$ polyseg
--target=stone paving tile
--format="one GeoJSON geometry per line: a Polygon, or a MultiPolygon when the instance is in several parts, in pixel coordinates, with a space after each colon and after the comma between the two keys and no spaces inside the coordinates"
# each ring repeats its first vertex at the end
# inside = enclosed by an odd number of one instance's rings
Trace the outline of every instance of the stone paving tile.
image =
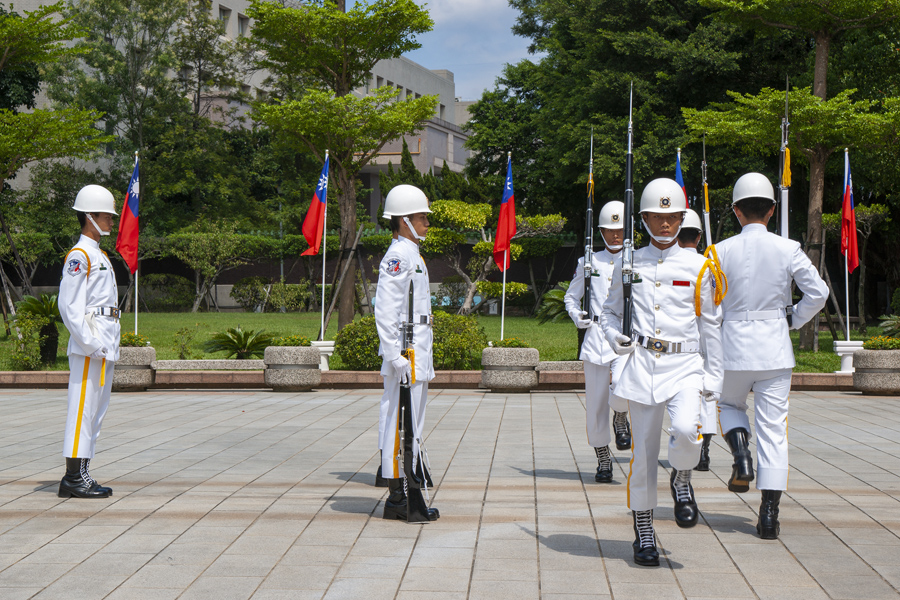
{"type": "Polygon", "coordinates": [[[425,526],[380,519],[386,490],[374,488],[379,390],[326,391],[310,394],[198,391],[114,395],[93,472],[117,491],[110,501],[61,500],[54,495],[60,473],[57,426],[64,418],[64,391],[23,390],[21,394],[0,396],[0,457],[0,598],[106,597],[112,600],[378,598],[406,599],[655,598],[900,598],[900,407],[884,400],[833,392],[793,393],[791,400],[791,480],[782,503],[780,541],[759,541],[754,531],[759,494],[729,494],[730,455],[720,435],[713,438],[711,471],[693,475],[703,521],[694,529],[679,530],[672,517],[665,452],[658,468],[660,505],[655,514],[662,556],[661,568],[636,567],[631,560],[632,522],[624,497],[630,453],[614,451],[616,481],[605,486],[592,481],[596,460],[584,437],[584,396],[576,393],[492,394],[471,390],[437,390],[430,397],[426,432],[436,486],[430,493],[443,518],[425,526]]]}

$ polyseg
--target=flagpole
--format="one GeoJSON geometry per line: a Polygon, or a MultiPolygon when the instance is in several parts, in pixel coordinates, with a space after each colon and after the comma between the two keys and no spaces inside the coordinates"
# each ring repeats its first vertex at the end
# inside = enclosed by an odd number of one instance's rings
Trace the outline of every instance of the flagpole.
{"type": "MultiPolygon", "coordinates": [[[[135,306],[134,315],[135,319],[134,328],[134,334],[138,335],[138,309],[139,305],[138,300],[138,282],[139,268],[140,264],[138,259],[138,267],[135,271],[134,275],[135,289],[135,306]]],[[[138,151],[135,151],[135,166],[138,166],[138,151]]],[[[138,188],[137,192],[139,198],[140,196],[140,177],[138,177],[138,188]]],[[[124,212],[124,206],[123,208],[123,214],[124,212]]]]}
{"type": "MultiPolygon", "coordinates": [[[[326,236],[327,230],[327,194],[324,208],[322,240],[322,293],[321,312],[320,335],[320,341],[324,341],[325,333],[325,302],[326,268],[326,252],[327,240],[326,236]]],[[[327,165],[329,154],[329,150],[325,151],[325,161],[327,165]]]]}
{"type": "Polygon", "coordinates": [[[508,250],[504,250],[504,262],[503,279],[501,317],[501,335],[500,340],[502,341],[504,338],[505,310],[505,298],[506,280],[506,276],[508,256],[508,250]]]}
{"type": "MultiPolygon", "coordinates": [[[[845,323],[846,329],[846,340],[850,341],[850,331],[849,320],[850,316],[849,311],[849,247],[844,251],[845,265],[844,273],[845,275],[845,305],[846,319],[845,323]]],[[[845,154],[844,193],[846,195],[846,187],[848,183],[849,159],[848,152],[848,148],[845,148],[845,154]]],[[[843,206],[842,208],[842,220],[843,218],[843,206]]]]}

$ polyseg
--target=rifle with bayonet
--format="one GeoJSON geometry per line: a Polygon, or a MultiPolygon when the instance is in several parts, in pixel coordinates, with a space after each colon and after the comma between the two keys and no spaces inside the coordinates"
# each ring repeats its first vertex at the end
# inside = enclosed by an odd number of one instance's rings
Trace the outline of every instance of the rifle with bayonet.
{"type": "Polygon", "coordinates": [[[629,101],[629,114],[625,178],[626,187],[624,199],[624,218],[622,270],[623,284],[623,297],[624,298],[622,332],[626,336],[632,338],[633,299],[632,294],[632,284],[634,279],[633,266],[634,236],[633,209],[634,201],[633,178],[633,84],[632,82],[629,101]]]}
{"type": "Polygon", "coordinates": [[[785,238],[789,237],[788,227],[789,207],[789,188],[791,184],[790,163],[790,153],[788,145],[789,129],[789,98],[788,94],[789,86],[789,80],[786,76],[785,105],[785,113],[781,125],[781,142],[778,185],[779,189],[779,198],[780,206],[778,222],[780,235],[785,238]]]}
{"type": "Polygon", "coordinates": [[[709,198],[707,176],[706,145],[705,144],[705,134],[704,132],[703,141],[703,157],[701,165],[702,183],[704,198],[704,206],[703,211],[705,235],[706,247],[709,248],[712,244],[710,217],[709,198]]]}
{"type": "Polygon", "coordinates": [[[422,488],[432,485],[430,476],[421,458],[416,456],[414,449],[415,429],[412,409],[411,386],[415,384],[414,315],[414,285],[410,280],[407,319],[400,322],[401,355],[410,362],[411,372],[407,382],[401,381],[399,403],[398,426],[400,439],[397,460],[405,476],[404,483],[407,499],[407,522],[426,522],[434,519],[429,514],[437,514],[436,508],[429,510],[422,493],[422,488]]]}
{"type": "Polygon", "coordinates": [[[590,147],[589,176],[587,186],[586,228],[585,237],[584,276],[583,312],[587,320],[591,320],[593,315],[591,313],[591,294],[593,267],[592,261],[593,247],[593,234],[594,230],[593,223],[594,185],[593,176],[593,127],[591,133],[590,147]]]}

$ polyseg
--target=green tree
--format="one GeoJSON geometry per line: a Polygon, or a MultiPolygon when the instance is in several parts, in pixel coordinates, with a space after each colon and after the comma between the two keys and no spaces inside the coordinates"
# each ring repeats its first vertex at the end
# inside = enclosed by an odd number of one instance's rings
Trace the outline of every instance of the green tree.
{"type": "MultiPolygon", "coordinates": [[[[394,58],[419,47],[416,36],[431,29],[432,22],[427,12],[411,0],[376,0],[347,9],[343,0],[329,0],[296,8],[258,0],[253,0],[247,14],[256,20],[253,39],[262,57],[259,66],[268,69],[280,83],[283,96],[270,104],[259,102],[254,104],[254,117],[324,162],[325,149],[330,150],[332,175],[336,187],[341,219],[341,248],[346,251],[353,244],[357,219],[357,174],[386,143],[403,135],[411,135],[433,114],[438,98],[431,96],[396,102],[397,89],[382,87],[363,97],[358,97],[351,92],[363,85],[376,63],[381,60],[394,58]]],[[[354,277],[347,277],[340,292],[339,326],[344,327],[353,319],[354,277]]]]}

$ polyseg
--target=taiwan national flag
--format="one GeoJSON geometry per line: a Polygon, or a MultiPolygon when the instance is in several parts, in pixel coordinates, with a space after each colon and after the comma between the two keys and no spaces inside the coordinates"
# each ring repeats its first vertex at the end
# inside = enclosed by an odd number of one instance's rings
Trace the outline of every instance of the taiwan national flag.
{"type": "Polygon", "coordinates": [[[843,201],[841,217],[841,253],[846,255],[848,272],[853,272],[859,265],[859,261],[857,239],[857,230],[855,218],[855,207],[852,186],[852,180],[849,162],[849,155],[845,152],[845,171],[843,201]]]}
{"type": "Polygon", "coordinates": [[[302,232],[310,247],[300,255],[318,255],[322,240],[326,208],[329,165],[329,158],[327,152],[325,161],[309,209],[306,214],[302,228],[302,232]]]}
{"type": "Polygon", "coordinates": [[[675,176],[675,180],[681,188],[685,194],[686,204],[687,202],[687,198],[686,189],[683,178],[682,171],[680,163],[680,149],[677,154],[676,161],[675,176]]]}
{"type": "Polygon", "coordinates": [[[511,157],[509,155],[507,173],[494,243],[493,255],[495,262],[501,271],[505,271],[512,263],[509,254],[511,238],[517,233],[514,199],[513,183],[511,165],[511,157]]]}
{"type": "Polygon", "coordinates": [[[116,248],[127,264],[132,274],[136,272],[138,268],[139,216],[139,163],[136,158],[132,177],[130,181],[120,219],[119,228],[116,244],[116,248]]]}

